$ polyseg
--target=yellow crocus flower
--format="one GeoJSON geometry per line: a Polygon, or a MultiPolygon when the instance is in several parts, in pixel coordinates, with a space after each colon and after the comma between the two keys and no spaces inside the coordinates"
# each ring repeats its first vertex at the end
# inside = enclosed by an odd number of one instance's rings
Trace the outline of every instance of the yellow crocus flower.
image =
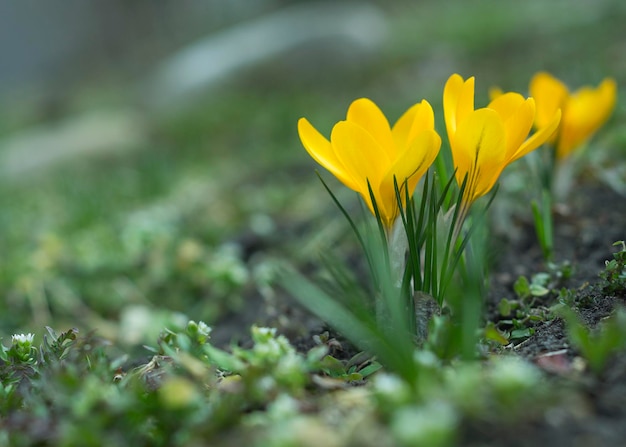
{"type": "Polygon", "coordinates": [[[387,119],[378,107],[370,99],[362,98],[356,100],[349,106],[346,119],[334,124],[329,141],[313,127],[305,117],[298,120],[298,132],[303,145],[312,158],[338,178],[342,183],[360,194],[373,214],[375,214],[368,186],[368,182],[383,223],[389,230],[399,214],[399,210],[395,192],[394,178],[400,188],[406,183],[409,193],[412,194],[419,180],[436,158],[441,144],[441,139],[434,129],[434,115],[431,105],[425,100],[409,108],[391,128],[387,119]]]}
{"type": "Polygon", "coordinates": [[[538,72],[531,80],[529,90],[531,96],[536,100],[537,110],[535,125],[539,128],[545,125],[557,109],[562,109],[562,118],[559,130],[553,138],[556,148],[556,156],[557,160],[567,157],[574,149],[582,144],[594,134],[608,119],[615,106],[617,93],[617,88],[615,80],[611,78],[606,78],[595,88],[588,86],[583,87],[571,94],[564,83],[546,72],[538,72]]]}
{"type": "Polygon", "coordinates": [[[445,84],[443,98],[445,122],[456,171],[456,178],[459,185],[467,178],[464,201],[467,205],[490,191],[506,166],[540,146],[555,132],[560,120],[560,110],[555,110],[552,116],[531,136],[527,138],[536,118],[535,102],[533,98],[524,98],[521,94],[510,92],[501,94],[491,101],[486,108],[474,109],[474,77],[464,80],[459,74],[453,74],[445,84]]]}

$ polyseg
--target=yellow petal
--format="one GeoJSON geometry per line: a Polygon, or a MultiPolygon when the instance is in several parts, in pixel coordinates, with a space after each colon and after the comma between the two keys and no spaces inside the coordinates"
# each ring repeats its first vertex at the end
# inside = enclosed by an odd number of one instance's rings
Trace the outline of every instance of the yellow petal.
{"type": "Polygon", "coordinates": [[[561,111],[559,108],[555,113],[551,121],[547,123],[547,125],[539,129],[529,138],[523,143],[514,155],[507,163],[511,163],[534,150],[551,139],[557,130],[561,119],[561,111]]]}
{"type": "Polygon", "coordinates": [[[441,137],[433,130],[424,130],[415,137],[407,147],[405,151],[396,161],[384,178],[381,184],[381,189],[386,188],[395,194],[394,177],[400,187],[406,180],[409,193],[411,195],[420,179],[432,164],[437,156],[439,152],[441,144],[441,137]]]}
{"type": "Polygon", "coordinates": [[[394,159],[397,154],[389,123],[385,116],[375,103],[366,98],[361,98],[354,101],[350,106],[347,113],[347,121],[351,122],[359,126],[371,135],[374,140],[383,148],[388,160],[394,159]]]}
{"type": "Polygon", "coordinates": [[[298,122],[298,132],[303,145],[311,157],[335,176],[346,186],[354,190],[359,190],[359,185],[345,169],[335,153],[330,142],[314,128],[306,118],[301,118],[298,122]]]}
{"type": "Polygon", "coordinates": [[[535,103],[533,98],[527,98],[520,106],[504,123],[505,127],[507,142],[506,151],[507,163],[510,163],[525,155],[532,150],[536,148],[528,145],[522,146],[532,129],[535,116],[535,103]]]}
{"type": "MultiPolygon", "coordinates": [[[[432,164],[437,156],[441,145],[441,137],[433,130],[424,130],[413,139],[382,180],[379,191],[386,208],[387,214],[393,217],[392,222],[397,216],[397,204],[394,181],[397,182],[399,188],[403,188],[406,181],[406,186],[410,195],[412,195],[420,179],[432,164]],[[386,206],[391,203],[392,207],[386,206]]],[[[404,205],[404,190],[402,190],[401,196],[404,205]]]]}
{"type": "Polygon", "coordinates": [[[571,96],[563,116],[561,135],[558,145],[557,158],[563,158],[589,138],[607,121],[615,106],[617,85],[613,79],[607,78],[595,89],[588,87],[581,88],[571,96]]]}
{"type": "Polygon", "coordinates": [[[365,129],[350,121],[341,121],[334,126],[331,135],[331,143],[336,154],[349,176],[357,182],[358,188],[354,188],[369,202],[368,180],[374,192],[377,191],[382,178],[389,168],[390,164],[387,159],[387,154],[377,141],[365,129]]]}
{"type": "Polygon", "coordinates": [[[414,105],[403,114],[394,125],[392,129],[392,133],[396,146],[399,151],[403,151],[410,142],[415,138],[417,134],[425,130],[434,130],[434,113],[432,107],[425,99],[414,105]]]}
{"type": "Polygon", "coordinates": [[[558,109],[562,109],[569,96],[569,92],[565,84],[548,73],[544,72],[538,72],[531,80],[529,88],[530,96],[535,99],[536,107],[535,127],[540,128],[544,127],[551,123],[555,114],[558,109]]]}
{"type": "Polygon", "coordinates": [[[467,174],[466,201],[470,202],[487,193],[493,186],[497,180],[504,166],[505,160],[505,130],[501,118],[493,109],[483,108],[472,112],[465,120],[460,123],[451,145],[456,172],[457,181],[460,185],[467,174]]]}
{"type": "Polygon", "coordinates": [[[503,121],[505,121],[517,112],[520,106],[522,106],[525,101],[524,97],[518,93],[508,92],[500,95],[491,101],[487,107],[496,111],[501,117],[503,121]]]}
{"type": "Polygon", "coordinates": [[[474,78],[472,77],[465,81],[459,74],[453,74],[445,84],[443,96],[444,116],[449,139],[454,135],[460,122],[464,120],[474,109],[474,78]]]}
{"type": "Polygon", "coordinates": [[[500,116],[505,126],[506,140],[505,152],[507,160],[519,158],[516,153],[528,135],[532,127],[535,115],[535,106],[533,98],[525,99],[518,93],[509,92],[499,96],[490,103],[488,108],[496,110],[500,116]]]}

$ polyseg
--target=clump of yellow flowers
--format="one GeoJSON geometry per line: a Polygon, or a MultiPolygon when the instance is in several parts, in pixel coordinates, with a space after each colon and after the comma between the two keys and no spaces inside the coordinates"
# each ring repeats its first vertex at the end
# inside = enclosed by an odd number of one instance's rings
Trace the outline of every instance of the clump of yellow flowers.
{"type": "MultiPolygon", "coordinates": [[[[442,140],[434,128],[434,114],[429,102],[423,100],[409,108],[391,128],[385,116],[371,100],[362,98],[353,102],[348,109],[346,119],[335,124],[329,140],[313,127],[305,117],[298,121],[298,131],[304,147],[315,160],[339,179],[343,184],[359,193],[374,215],[376,207],[385,227],[390,228],[399,216],[400,208],[407,204],[398,202],[394,183],[406,188],[411,196],[421,178],[437,157],[442,140]]],[[[537,110],[534,99],[511,92],[500,95],[483,108],[474,109],[474,77],[464,80],[459,74],[453,74],[445,85],[443,96],[445,121],[458,184],[466,183],[463,201],[468,205],[490,191],[506,166],[542,145],[553,135],[559,124],[561,113],[559,107],[550,112],[545,109],[537,110]],[[532,136],[528,137],[534,123],[538,123],[538,129],[532,136]]]]}
{"type": "Polygon", "coordinates": [[[616,104],[617,88],[615,80],[611,78],[605,78],[597,87],[585,86],[571,93],[563,82],[546,72],[539,72],[531,79],[529,89],[530,95],[536,100],[537,110],[535,121],[536,128],[544,127],[554,113],[560,109],[562,113],[561,123],[558,130],[549,141],[555,148],[555,155],[557,160],[561,160],[567,157],[578,147],[585,143],[609,118],[616,104]]]}
{"type": "Polygon", "coordinates": [[[424,100],[408,109],[392,127],[380,109],[370,99],[362,98],[354,101],[350,106],[345,120],[338,122],[333,128],[329,140],[320,134],[305,117],[298,121],[298,130],[302,143],[312,158],[338,178],[343,184],[359,193],[373,214],[375,214],[375,203],[384,227],[390,229],[400,213],[394,184],[406,185],[411,196],[420,179],[436,158],[441,145],[441,138],[434,129],[434,114],[431,105],[424,100]]]}
{"type": "Polygon", "coordinates": [[[518,93],[510,92],[499,95],[484,108],[474,109],[474,77],[464,80],[459,74],[453,74],[448,80],[444,88],[443,101],[446,126],[456,172],[457,183],[461,184],[466,177],[465,201],[470,203],[491,190],[505,167],[520,158],[539,147],[551,137],[559,124],[561,113],[558,108],[538,119],[538,112],[533,97],[525,98],[518,93]],[[534,122],[539,124],[537,131],[528,138],[534,122]]]}
{"type": "MultiPolygon", "coordinates": [[[[615,104],[616,86],[612,79],[606,79],[597,88],[585,87],[571,94],[557,78],[542,72],[532,78],[529,98],[514,92],[500,92],[484,107],[474,107],[475,79],[453,74],[446,82],[443,91],[443,111],[450,151],[440,151],[442,140],[435,128],[435,116],[431,106],[425,99],[413,105],[392,125],[376,104],[367,98],[357,99],[349,106],[345,120],[336,123],[327,138],[305,118],[298,120],[298,132],[303,145],[312,158],[329,171],[346,186],[358,193],[377,220],[382,242],[377,245],[367,244],[347,212],[343,209],[364,248],[373,277],[378,279],[376,298],[376,321],[379,326],[390,319],[388,334],[406,329],[418,338],[425,328],[419,326],[418,304],[431,297],[440,307],[446,298],[444,294],[457,266],[465,268],[460,276],[466,279],[482,269],[463,264],[472,262],[464,254],[472,244],[470,238],[473,221],[466,226],[470,210],[478,199],[490,192],[507,166],[547,143],[555,147],[555,160],[564,158],[585,141],[607,120],[615,104]],[[400,270],[387,275],[391,280],[379,281],[386,276],[376,269],[397,270],[399,264],[400,270]],[[420,179],[424,179],[421,195],[417,199],[413,196],[420,179]],[[383,251],[377,254],[387,262],[375,262],[377,255],[371,248],[383,251]],[[428,172],[434,163],[437,169],[430,178],[428,172]],[[445,169],[451,159],[451,170],[445,169]]],[[[372,327],[360,320],[363,314],[335,303],[320,291],[315,291],[320,297],[319,309],[305,300],[300,300],[320,316],[339,325],[350,322],[355,338],[366,337],[372,327]]],[[[305,289],[312,293],[313,288],[299,279],[290,283],[292,290],[305,289]]],[[[386,352],[389,339],[380,339],[380,353],[386,352]]],[[[338,328],[348,334],[351,328],[338,328]]]]}

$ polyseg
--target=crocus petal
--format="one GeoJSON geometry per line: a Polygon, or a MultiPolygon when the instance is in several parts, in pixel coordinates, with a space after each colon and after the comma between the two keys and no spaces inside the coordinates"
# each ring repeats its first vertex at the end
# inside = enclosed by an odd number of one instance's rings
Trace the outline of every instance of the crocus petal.
{"type": "Polygon", "coordinates": [[[399,119],[392,131],[387,120],[378,107],[369,99],[360,99],[353,102],[348,111],[346,120],[338,122],[333,128],[329,142],[304,118],[299,121],[298,126],[300,137],[305,147],[311,156],[335,175],[346,185],[360,194],[373,214],[378,209],[382,223],[388,228],[393,225],[399,211],[394,185],[394,177],[402,185],[406,181],[412,193],[420,178],[433,162],[441,146],[441,139],[434,129],[434,114],[429,102],[423,101],[413,106],[399,119]]]}
{"type": "Polygon", "coordinates": [[[507,160],[515,158],[516,153],[528,135],[532,127],[535,115],[535,104],[533,98],[524,99],[523,96],[517,93],[509,92],[501,95],[496,98],[489,104],[488,108],[496,110],[500,116],[505,126],[506,140],[505,152],[507,160]]]}
{"type": "Polygon", "coordinates": [[[377,158],[379,161],[386,154],[387,164],[397,156],[396,150],[389,123],[385,116],[375,103],[366,98],[361,98],[354,101],[349,107],[346,120],[359,126],[371,135],[372,137],[379,145],[384,150],[383,154],[379,154],[377,158]]]}
{"type": "Polygon", "coordinates": [[[384,204],[384,212],[380,211],[387,219],[384,225],[391,226],[399,214],[395,183],[397,182],[403,207],[406,205],[404,198],[407,191],[412,196],[419,181],[436,158],[441,146],[441,138],[433,129],[420,132],[400,155],[382,181],[379,188],[379,195],[381,200],[377,201],[380,209],[380,203],[384,204]]]}
{"type": "Polygon", "coordinates": [[[544,72],[538,72],[531,80],[529,88],[530,96],[535,99],[536,107],[535,127],[540,128],[544,127],[551,123],[555,114],[558,109],[562,109],[569,95],[568,87],[559,80],[548,73],[544,72]]]}
{"type": "Polygon", "coordinates": [[[509,163],[511,163],[534,150],[551,139],[551,138],[559,126],[561,119],[561,111],[559,108],[552,118],[551,122],[547,123],[547,125],[539,129],[529,138],[525,141],[515,153],[509,163]]]}
{"type": "Polygon", "coordinates": [[[515,112],[504,121],[507,142],[506,143],[506,156],[509,163],[514,161],[526,154],[521,152],[522,149],[530,151],[530,147],[522,147],[524,142],[528,136],[533,126],[535,115],[535,102],[532,98],[528,98],[519,106],[515,112]]]}
{"type": "Polygon", "coordinates": [[[464,180],[467,175],[466,194],[466,201],[470,202],[485,194],[492,188],[505,165],[505,155],[503,149],[505,142],[505,129],[499,114],[492,109],[484,108],[473,112],[464,120],[460,122],[456,133],[451,143],[455,167],[457,168],[456,176],[459,186],[464,180]]]}
{"type": "Polygon", "coordinates": [[[616,99],[616,84],[613,79],[607,78],[595,89],[588,87],[581,88],[571,96],[566,109],[564,113],[560,139],[558,143],[557,158],[562,158],[568,155],[574,149],[594,134],[608,119],[615,105],[616,99]]]}
{"type": "MultiPolygon", "coordinates": [[[[434,130],[430,129],[421,132],[407,145],[405,150],[391,167],[383,179],[380,186],[380,195],[385,198],[385,203],[392,203],[397,208],[394,180],[400,188],[404,187],[405,180],[409,195],[412,195],[420,179],[425,173],[434,161],[438,154],[441,144],[441,138],[434,130]]],[[[404,203],[404,190],[401,196],[404,203]]]]}
{"type": "Polygon", "coordinates": [[[525,101],[524,97],[518,93],[508,92],[500,95],[491,101],[487,107],[496,111],[501,117],[505,121],[517,112],[520,106],[522,106],[525,101]]]}
{"type": "Polygon", "coordinates": [[[403,114],[394,125],[392,129],[392,134],[397,148],[405,148],[415,138],[417,134],[425,130],[430,130],[434,129],[434,113],[431,105],[425,99],[414,105],[403,114]]]}
{"type": "Polygon", "coordinates": [[[602,81],[597,90],[598,94],[598,103],[596,106],[599,112],[602,117],[601,122],[601,126],[605,122],[611,114],[615,106],[617,99],[617,84],[615,80],[611,78],[607,78],[602,81]]]}
{"type": "Polygon", "coordinates": [[[350,121],[340,121],[334,127],[331,134],[331,143],[346,172],[353,178],[357,179],[358,185],[357,191],[368,201],[369,197],[368,180],[373,191],[377,191],[382,178],[386,173],[389,167],[386,154],[378,142],[365,129],[350,121]]]}
{"type": "Polygon", "coordinates": [[[350,174],[347,173],[340,160],[337,158],[330,142],[314,128],[306,118],[301,118],[298,122],[298,132],[303,145],[311,157],[322,166],[332,173],[336,177],[346,186],[356,191],[359,191],[359,185],[350,174]]]}
{"type": "Polygon", "coordinates": [[[455,133],[460,122],[464,120],[474,109],[474,78],[472,77],[464,81],[462,77],[457,74],[453,74],[445,84],[443,97],[444,115],[447,132],[449,137],[455,133]]]}

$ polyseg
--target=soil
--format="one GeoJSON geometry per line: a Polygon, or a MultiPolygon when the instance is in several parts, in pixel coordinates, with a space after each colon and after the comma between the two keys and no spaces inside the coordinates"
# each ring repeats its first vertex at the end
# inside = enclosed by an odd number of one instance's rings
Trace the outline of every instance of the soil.
{"type": "MultiPolygon", "coordinates": [[[[546,415],[540,420],[518,426],[515,431],[498,429],[489,425],[468,427],[462,445],[475,446],[481,445],[534,446],[542,445],[561,446],[626,446],[626,353],[620,353],[613,356],[600,376],[594,376],[583,364],[579,374],[564,373],[570,379],[575,376],[574,386],[581,392],[574,404],[566,408],[558,407],[558,416],[546,415]]],[[[602,281],[598,274],[604,269],[606,260],[613,259],[613,253],[620,249],[612,244],[626,238],[626,199],[602,184],[588,184],[578,188],[568,208],[557,214],[555,220],[555,239],[556,263],[570,262],[573,269],[572,276],[558,285],[575,291],[574,304],[583,321],[592,328],[614,311],[615,307],[625,304],[626,296],[606,295],[602,289],[602,281]]],[[[487,315],[492,321],[498,320],[497,303],[504,297],[514,297],[513,283],[521,275],[529,276],[547,270],[530,222],[523,222],[516,231],[519,237],[503,245],[492,279],[487,315]]],[[[542,366],[540,359],[551,353],[564,357],[570,367],[575,368],[579,353],[569,345],[563,320],[558,318],[539,323],[533,335],[518,344],[508,347],[511,351],[542,366]]],[[[561,373],[547,370],[548,377],[555,385],[565,380],[561,373]]]]}

